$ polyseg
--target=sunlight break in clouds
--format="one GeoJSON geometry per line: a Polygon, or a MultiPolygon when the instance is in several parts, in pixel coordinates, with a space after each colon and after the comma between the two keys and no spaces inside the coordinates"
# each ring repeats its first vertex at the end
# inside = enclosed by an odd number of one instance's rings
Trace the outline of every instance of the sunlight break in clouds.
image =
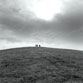
{"type": "Polygon", "coordinates": [[[38,2],[38,0],[34,2],[34,6],[33,11],[37,17],[41,19],[45,20],[49,21],[47,20],[52,20],[53,18],[56,14],[61,12],[62,3],[61,0],[39,0],[38,2]]]}

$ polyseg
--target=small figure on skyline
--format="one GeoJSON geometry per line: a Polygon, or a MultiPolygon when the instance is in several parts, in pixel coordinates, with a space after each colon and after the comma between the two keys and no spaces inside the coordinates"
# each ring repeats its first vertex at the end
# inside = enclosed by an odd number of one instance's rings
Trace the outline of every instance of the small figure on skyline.
{"type": "Polygon", "coordinates": [[[38,46],[41,47],[41,45],[38,46]]]}
{"type": "Polygon", "coordinates": [[[36,44],[35,47],[38,47],[38,44],[36,44]]]}

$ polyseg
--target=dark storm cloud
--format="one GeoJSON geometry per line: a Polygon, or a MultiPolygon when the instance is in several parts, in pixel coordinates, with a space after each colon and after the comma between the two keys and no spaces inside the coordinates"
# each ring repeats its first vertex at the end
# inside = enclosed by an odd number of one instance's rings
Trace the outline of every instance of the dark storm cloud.
{"type": "Polygon", "coordinates": [[[70,2],[72,3],[68,3],[65,7],[65,9],[64,9],[62,14],[57,15],[57,17],[55,17],[55,19],[50,25],[52,31],[55,32],[54,37],[56,33],[57,35],[58,33],[57,37],[61,38],[63,40],[68,42],[73,43],[79,44],[81,42],[82,44],[83,40],[83,37],[82,39],[83,33],[83,8],[82,10],[83,6],[83,2],[82,2],[78,0],[74,1],[76,0],[72,1],[70,2]]]}
{"type": "MultiPolygon", "coordinates": [[[[12,8],[13,3],[12,5],[10,5],[12,1],[11,0],[9,4],[8,1],[10,0],[6,0],[4,1],[0,0],[1,1],[0,4],[0,25],[3,25],[4,30],[7,29],[13,31],[15,34],[23,36],[21,35],[26,35],[24,36],[28,35],[27,36],[34,32],[34,29],[36,29],[37,22],[34,23],[32,19],[31,21],[29,18],[29,15],[27,19],[26,15],[25,18],[21,13],[20,15],[21,9],[19,9],[19,6],[13,6],[12,8]],[[5,6],[4,4],[5,2],[5,6]]],[[[26,14],[28,15],[30,14],[26,14]]]]}
{"type": "MultiPolygon", "coordinates": [[[[2,28],[12,30],[14,32],[18,35],[22,35],[26,36],[27,34],[27,36],[31,34],[36,31],[38,31],[35,29],[41,28],[44,23],[43,21],[33,20],[27,17],[25,18],[26,17],[22,18],[24,17],[18,13],[17,15],[17,13],[13,13],[13,12],[8,14],[8,11],[1,11],[0,20],[0,25],[1,25],[5,26],[2,28]]],[[[9,10],[9,12],[10,12],[10,11],[9,10]]]]}
{"type": "Polygon", "coordinates": [[[12,16],[1,16],[0,19],[0,23],[5,26],[7,26],[5,28],[9,29],[19,34],[21,31],[25,30],[25,32],[27,28],[28,29],[28,33],[29,33],[32,26],[32,29],[34,25],[33,25],[30,23],[27,24],[27,22],[24,22],[24,21],[17,18],[15,18],[12,16]]]}

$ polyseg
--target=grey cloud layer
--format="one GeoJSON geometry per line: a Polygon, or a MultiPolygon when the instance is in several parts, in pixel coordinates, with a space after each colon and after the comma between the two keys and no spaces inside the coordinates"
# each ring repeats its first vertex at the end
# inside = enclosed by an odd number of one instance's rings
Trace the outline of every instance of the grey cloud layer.
{"type": "MultiPolygon", "coordinates": [[[[29,18],[27,17],[23,19],[22,15],[21,17],[19,13],[20,12],[11,12],[12,11],[7,9],[3,8],[5,9],[0,9],[0,25],[1,25],[5,26],[3,27],[4,31],[6,29],[13,31],[14,33],[13,35],[21,36],[27,38],[28,40],[28,36],[29,37],[35,38],[38,39],[38,36],[40,41],[44,39],[45,41],[45,38],[47,42],[51,42],[55,43],[56,41],[61,43],[61,42],[65,41],[67,43],[74,43],[78,44],[83,42],[83,36],[82,38],[83,34],[83,2],[80,0],[74,0],[72,1],[63,5],[65,5],[62,13],[57,15],[53,21],[51,22],[46,22],[41,20],[29,18]],[[7,13],[10,12],[12,13],[9,14],[7,13]],[[37,38],[36,37],[37,35],[37,38]]],[[[8,39],[11,40],[13,39],[8,39]]]]}

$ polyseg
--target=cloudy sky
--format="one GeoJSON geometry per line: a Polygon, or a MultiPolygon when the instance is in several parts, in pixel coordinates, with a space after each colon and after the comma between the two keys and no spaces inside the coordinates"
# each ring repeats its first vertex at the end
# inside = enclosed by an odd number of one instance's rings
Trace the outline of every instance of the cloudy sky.
{"type": "Polygon", "coordinates": [[[72,49],[83,50],[83,1],[81,0],[0,0],[0,49],[11,48],[15,47],[30,46],[34,46],[37,42],[37,44],[41,44],[43,46],[50,47],[63,48],[72,49]]]}

